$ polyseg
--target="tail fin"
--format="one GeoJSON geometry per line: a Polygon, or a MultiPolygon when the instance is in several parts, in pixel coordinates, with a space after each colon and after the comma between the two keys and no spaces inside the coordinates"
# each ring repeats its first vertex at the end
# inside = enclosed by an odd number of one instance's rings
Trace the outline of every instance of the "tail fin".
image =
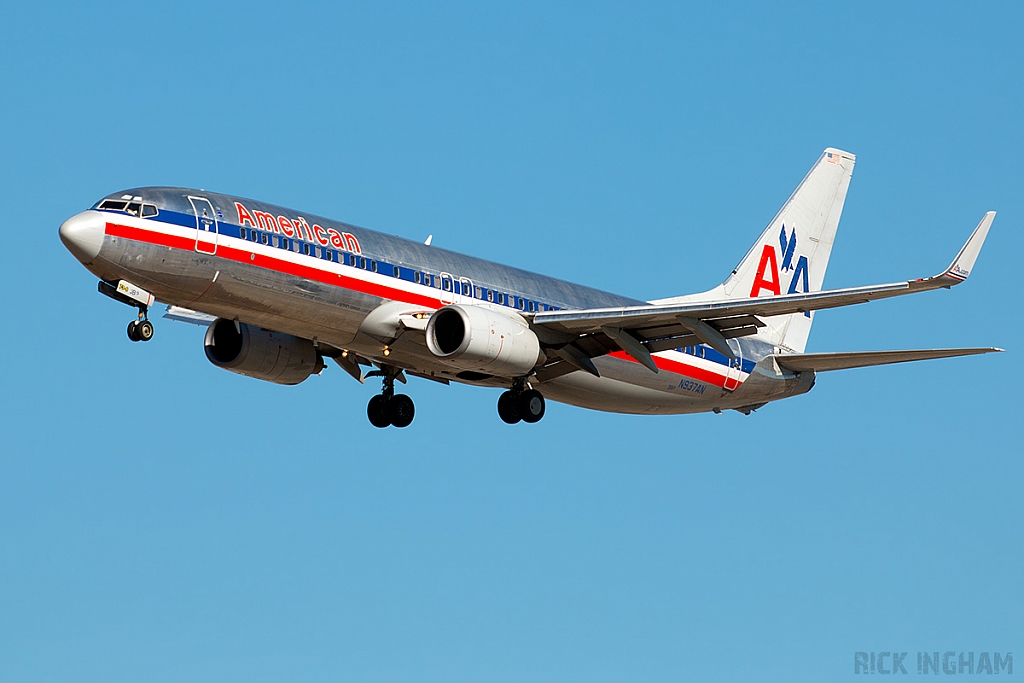
{"type": "MultiPolygon", "coordinates": [[[[652,303],[673,303],[696,302],[707,299],[742,298],[820,291],[855,164],[856,155],[829,147],[823,153],[751,248],[730,275],[721,285],[705,293],[662,300],[652,303]]],[[[758,332],[757,338],[798,353],[804,352],[814,314],[809,312],[766,318],[767,326],[758,332]]]]}

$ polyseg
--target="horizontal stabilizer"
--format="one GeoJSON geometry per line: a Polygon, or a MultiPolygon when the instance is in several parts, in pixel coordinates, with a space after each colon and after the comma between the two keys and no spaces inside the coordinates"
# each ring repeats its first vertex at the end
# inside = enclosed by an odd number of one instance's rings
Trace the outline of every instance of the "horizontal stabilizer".
{"type": "Polygon", "coordinates": [[[1002,349],[989,347],[990,348],[969,348],[914,350],[825,353],[782,354],[775,357],[780,366],[793,372],[813,371],[818,372],[874,366],[913,361],[982,354],[1003,351],[1002,349]]]}

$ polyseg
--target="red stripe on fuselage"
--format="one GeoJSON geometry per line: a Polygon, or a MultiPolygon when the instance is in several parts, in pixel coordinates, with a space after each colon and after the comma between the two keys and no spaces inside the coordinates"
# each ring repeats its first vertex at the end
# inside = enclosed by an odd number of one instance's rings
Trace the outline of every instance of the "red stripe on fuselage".
{"type": "MultiPolygon", "coordinates": [[[[727,378],[712,371],[693,365],[676,360],[656,355],[652,355],[655,364],[659,369],[681,375],[719,387],[724,387],[727,378]]],[[[618,351],[607,354],[616,358],[633,362],[638,362],[623,351],[618,351]]],[[[742,383],[737,379],[737,384],[742,383]]]]}
{"type": "MultiPolygon", "coordinates": [[[[212,256],[259,267],[319,282],[370,295],[434,309],[440,308],[441,304],[438,299],[379,284],[366,281],[250,251],[218,244],[217,253],[212,256]]],[[[195,250],[196,239],[107,222],[105,231],[107,235],[191,252],[195,250]]],[[[653,358],[657,368],[723,388],[727,378],[703,368],[660,356],[654,354],[653,358]]],[[[607,355],[632,362],[637,362],[622,350],[607,355]]]]}
{"type": "MultiPolygon", "coordinates": [[[[340,287],[348,290],[435,309],[442,307],[439,299],[418,294],[376,283],[366,281],[250,251],[218,244],[214,258],[222,258],[340,287]]],[[[188,251],[194,251],[197,242],[193,239],[107,222],[106,234],[136,241],[188,251]]]]}

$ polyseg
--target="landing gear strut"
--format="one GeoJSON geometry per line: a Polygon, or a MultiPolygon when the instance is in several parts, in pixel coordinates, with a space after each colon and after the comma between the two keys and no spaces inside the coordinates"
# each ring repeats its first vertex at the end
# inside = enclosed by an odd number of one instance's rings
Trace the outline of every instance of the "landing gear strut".
{"type": "MultiPolygon", "coordinates": [[[[409,426],[414,419],[415,409],[412,399],[408,395],[394,393],[394,380],[398,373],[384,370],[379,373],[383,378],[383,388],[382,393],[375,396],[368,402],[367,413],[369,420],[373,426],[380,428],[391,426],[402,428],[409,426]]],[[[369,373],[368,376],[376,373],[369,373]]]]}
{"type": "Polygon", "coordinates": [[[154,326],[148,319],[148,308],[155,302],[155,297],[148,292],[124,280],[120,280],[115,284],[101,280],[98,284],[98,291],[108,297],[138,309],[137,320],[130,322],[127,328],[127,335],[132,342],[149,341],[154,335],[154,326]]]}
{"type": "Polygon", "coordinates": [[[545,414],[545,401],[540,391],[525,388],[525,382],[518,383],[510,390],[503,392],[499,398],[497,406],[499,416],[506,424],[513,424],[523,421],[529,423],[539,422],[545,414]]]}

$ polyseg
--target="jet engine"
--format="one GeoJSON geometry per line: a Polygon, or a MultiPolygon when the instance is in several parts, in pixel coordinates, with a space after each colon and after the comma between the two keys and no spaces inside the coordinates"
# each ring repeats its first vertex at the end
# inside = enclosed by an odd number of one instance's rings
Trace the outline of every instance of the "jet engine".
{"type": "Polygon", "coordinates": [[[521,317],[513,317],[484,307],[472,305],[448,305],[432,313],[426,327],[426,344],[432,354],[459,369],[509,377],[526,375],[544,358],[538,338],[521,317]]]}
{"type": "Polygon", "coordinates": [[[305,380],[312,374],[320,373],[324,366],[323,359],[310,340],[300,338],[224,319],[217,319],[208,327],[204,342],[206,357],[216,366],[243,375],[284,385],[295,385],[305,380]]]}

